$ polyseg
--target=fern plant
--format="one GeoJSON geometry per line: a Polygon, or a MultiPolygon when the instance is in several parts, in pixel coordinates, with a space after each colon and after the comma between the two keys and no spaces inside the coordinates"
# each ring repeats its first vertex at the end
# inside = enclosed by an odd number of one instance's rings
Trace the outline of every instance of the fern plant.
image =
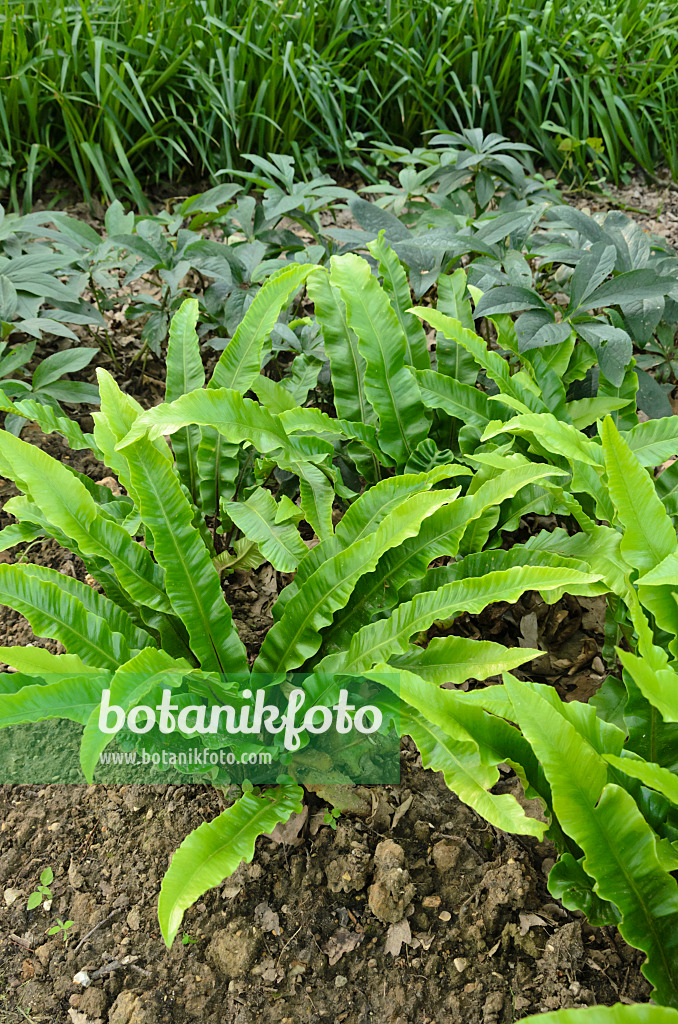
{"type": "MultiPolygon", "coordinates": [[[[550,879],[553,892],[597,921],[618,924],[626,939],[648,953],[647,973],[662,1004],[676,1005],[675,946],[657,938],[678,913],[672,772],[652,744],[670,749],[666,710],[638,665],[650,659],[650,675],[664,681],[676,674],[642,613],[641,600],[663,633],[673,626],[674,602],[664,589],[676,546],[675,529],[644,465],[657,465],[677,445],[674,427],[657,420],[619,433],[608,418],[598,438],[580,432],[610,407],[596,397],[564,410],[572,423],[559,421],[547,404],[550,376],[523,368],[511,374],[506,362],[460,322],[427,310],[426,316],[445,333],[437,358],[458,366],[467,352],[497,385],[496,399],[430,366],[424,334],[400,295],[394,305],[358,257],[342,257],[328,271],[308,265],[283,268],[260,290],[206,387],[198,346],[195,303],[189,300],[171,322],[166,403],[144,412],[100,372],[101,405],[92,438],[64,419],[20,402],[15,407],[81,447],[89,446],[114,470],[126,493],[121,499],[8,433],[1,436],[0,471],[24,492],[7,506],[19,521],[0,534],[5,547],[42,533],[80,556],[102,592],[30,563],[0,565],[0,601],[26,615],[36,634],[61,640],[65,656],[3,648],[0,657],[16,670],[1,679],[0,724],[9,725],[65,716],[82,724],[81,765],[89,781],[108,738],[96,728],[104,688],[128,712],[169,684],[177,702],[207,701],[220,684],[236,703],[249,683],[301,670],[310,696],[332,679],[356,677],[380,681],[400,698],[400,728],[417,742],[424,764],[441,772],[458,795],[498,828],[542,837],[548,825],[527,815],[513,795],[492,793],[500,762],[513,765],[530,795],[540,795],[550,816],[548,831],[563,851],[550,879]],[[597,706],[561,702],[552,689],[512,677],[510,671],[539,653],[453,636],[448,626],[461,612],[479,612],[492,602],[517,600],[528,589],[550,601],[569,594],[611,593],[629,612],[639,643],[625,654],[626,720],[613,681],[600,692],[597,706]],[[325,330],[339,418],[291,403],[289,394],[259,373],[266,339],[284,307],[305,281],[325,330]],[[249,553],[294,576],[273,605],[274,622],[251,665],[233,623],[222,578],[249,553]],[[580,532],[539,533],[522,546],[498,547],[525,513],[546,503],[580,532]],[[431,412],[461,420],[459,398],[482,419],[453,430],[455,449],[427,448],[431,412]],[[341,484],[335,464],[338,450],[349,453],[370,484],[359,496],[341,484]],[[439,687],[505,673],[504,685],[465,693],[439,687]],[[298,481],[298,506],[272,480],[281,468],[298,481]],[[242,548],[216,548],[225,530],[242,532],[242,548]],[[319,541],[308,551],[296,526],[302,516],[319,541]],[[424,648],[417,641],[436,622],[444,633],[424,648]],[[348,507],[338,524],[333,516],[337,494],[348,507]],[[649,513],[641,519],[630,496],[644,498],[649,513]]],[[[249,792],[182,842],[163,882],[158,910],[164,938],[171,944],[187,907],[253,854],[255,839],[301,807],[302,790],[292,768],[273,788],[249,792]]],[[[568,366],[574,351],[562,342],[557,355],[568,366]]],[[[395,270],[393,295],[403,282],[395,270]]]]}
{"type": "MultiPolygon", "coordinates": [[[[628,622],[617,615],[625,645],[616,649],[623,668],[622,681],[611,675],[589,704],[561,701],[554,688],[504,675],[504,685],[459,694],[437,688],[443,678],[430,672],[432,643],[422,656],[390,660],[402,669],[397,687],[402,701],[401,726],[418,744],[424,764],[444,772],[447,783],[466,800],[467,779],[460,771],[460,759],[475,756],[479,767],[505,760],[515,768],[529,795],[540,797],[550,820],[546,834],[556,842],[561,854],[549,877],[549,890],[571,909],[583,910],[593,924],[616,924],[626,941],[647,953],[643,971],[654,987],[655,1001],[678,1008],[678,886],[674,874],[678,868],[678,673],[675,660],[678,646],[678,545],[675,528],[658,495],[652,477],[609,417],[603,423],[600,441],[600,487],[607,491],[610,526],[581,521],[581,531],[571,536],[562,529],[533,536],[525,546],[527,551],[549,551],[563,557],[583,557],[604,588],[628,610],[628,622]]],[[[632,436],[635,443],[644,433],[646,454],[654,443],[659,458],[663,441],[656,421],[650,421],[632,436]]],[[[429,570],[430,586],[438,585],[458,567],[429,570]]],[[[663,429],[673,444],[678,444],[673,423],[663,429]]],[[[347,665],[346,655],[337,655],[333,664],[347,665]]]]}
{"type": "MultiPolygon", "coordinates": [[[[559,478],[564,472],[549,465],[509,465],[476,480],[470,468],[450,461],[419,471],[407,471],[405,455],[413,427],[409,420],[398,434],[389,416],[400,412],[384,398],[400,366],[389,362],[373,372],[370,388],[382,413],[378,427],[289,405],[274,384],[258,374],[265,341],[284,305],[317,268],[295,266],[281,270],[260,290],[205,388],[196,330],[197,305],[190,299],[174,318],[169,342],[166,403],[145,412],[100,371],[101,407],[92,436],[82,434],[77,425],[28,402],[16,402],[16,415],[35,416],[43,429],[59,431],[75,447],[90,447],[116,474],[126,494],[119,497],[16,437],[2,433],[0,471],[24,492],[5,507],[19,520],[0,533],[5,549],[35,536],[51,537],[82,559],[98,589],[25,561],[0,565],[0,601],[25,615],[37,635],[58,639],[66,649],[64,656],[6,647],[0,655],[15,671],[1,677],[0,724],[9,726],[62,716],[82,724],[81,765],[90,782],[108,738],[97,728],[103,689],[125,712],[154,701],[164,685],[179,703],[207,701],[216,691],[237,703],[248,683],[303,671],[311,695],[328,677],[364,676],[379,664],[436,678],[473,674],[481,679],[533,658],[537,652],[447,636],[424,652],[410,641],[433,623],[536,589],[546,595],[595,592],[597,578],[580,559],[519,548],[474,558],[490,533],[483,519],[537,480],[559,478]],[[234,626],[221,575],[242,562],[245,545],[282,572],[297,571],[274,605],[274,621],[252,665],[234,626]],[[336,526],[331,512],[340,483],[333,463],[337,445],[361,446],[363,460],[375,458],[386,474],[354,500],[336,526]],[[281,467],[298,479],[299,505],[264,483],[281,467]],[[425,584],[428,565],[442,556],[457,558],[451,578],[433,588],[425,584]],[[217,550],[218,529],[241,529],[243,548],[217,550]],[[320,542],[308,550],[296,527],[302,516],[320,542]],[[258,389],[268,406],[243,396],[248,389],[258,389]]],[[[262,792],[247,792],[212,822],[204,824],[181,845],[164,880],[159,903],[160,922],[166,941],[171,944],[187,906],[253,854],[255,838],[299,809],[302,791],[288,772],[282,782],[262,792]]],[[[468,747],[459,765],[463,797],[498,824],[538,835],[543,826],[526,817],[515,798],[490,794],[497,770],[468,747]]]]}

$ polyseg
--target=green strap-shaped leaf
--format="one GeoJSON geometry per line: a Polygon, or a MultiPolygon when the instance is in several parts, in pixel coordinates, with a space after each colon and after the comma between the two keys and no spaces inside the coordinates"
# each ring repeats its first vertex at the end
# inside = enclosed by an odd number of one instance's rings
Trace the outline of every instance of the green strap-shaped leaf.
{"type": "Polygon", "coordinates": [[[598,396],[594,398],[586,398],[566,403],[565,408],[573,424],[578,430],[582,430],[608,414],[624,407],[628,403],[625,399],[602,396],[598,396]]]}
{"type": "Polygon", "coordinates": [[[360,352],[355,332],[349,327],[345,303],[338,288],[331,283],[327,274],[312,275],[307,282],[308,295],[314,304],[316,318],[321,327],[325,350],[330,362],[335,408],[338,415],[344,419],[369,424],[376,424],[376,415],[365,393],[365,359],[360,352]]]}
{"type": "Polygon", "coordinates": [[[104,516],[87,489],[78,479],[57,461],[35,446],[26,443],[3,431],[0,436],[2,462],[7,464],[5,471],[30,498],[49,522],[66,537],[74,541],[83,557],[91,556],[103,559],[112,566],[123,588],[137,601],[159,611],[170,612],[171,608],[164,591],[162,571],[154,563],[148,551],[130,538],[123,527],[104,516]]]}
{"type": "Polygon", "coordinates": [[[645,588],[663,587],[664,586],[676,588],[678,585],[678,550],[674,550],[641,577],[639,589],[639,593],[642,599],[645,588]]]}
{"type": "Polygon", "coordinates": [[[0,693],[0,727],[5,727],[57,718],[71,720],[84,725],[100,702],[102,690],[107,683],[107,677],[89,674],[84,676],[68,676],[43,685],[35,684],[26,686],[14,693],[0,693]]]}
{"type": "Polygon", "coordinates": [[[533,748],[543,767],[551,787],[553,809],[562,828],[584,851],[583,869],[596,881],[596,892],[603,899],[613,902],[623,916],[618,929],[628,943],[646,952],[648,959],[642,971],[656,989],[656,1001],[669,1005],[678,1006],[678,885],[672,875],[661,867],[655,847],[656,838],[630,794],[616,785],[607,783],[608,771],[606,762],[553,705],[528,685],[506,676],[505,684],[514,709],[515,720],[533,748]]]}
{"type": "Polygon", "coordinates": [[[215,515],[222,497],[228,498],[233,495],[240,469],[238,459],[239,444],[229,444],[217,430],[204,425],[200,430],[200,439],[196,455],[200,488],[200,506],[204,516],[215,515]]]}
{"type": "Polygon", "coordinates": [[[572,462],[579,462],[596,467],[602,466],[603,457],[600,445],[590,440],[573,426],[558,419],[550,413],[531,413],[517,416],[505,423],[492,424],[485,430],[482,440],[484,441],[503,433],[512,433],[529,438],[546,450],[562,456],[572,462]]]}
{"type": "Polygon", "coordinates": [[[420,390],[422,401],[428,408],[439,409],[483,431],[490,422],[502,417],[507,418],[503,411],[491,405],[486,395],[477,388],[460,382],[452,377],[428,369],[423,371],[411,370],[420,390]]]}
{"type": "Polygon", "coordinates": [[[360,581],[349,607],[337,616],[327,635],[328,649],[345,634],[353,634],[371,618],[375,610],[391,607],[396,603],[398,591],[407,581],[423,576],[430,563],[436,558],[457,555],[460,543],[469,524],[490,508],[515,495],[520,489],[536,480],[555,475],[566,475],[563,471],[543,465],[525,464],[506,471],[485,482],[474,492],[440,509],[424,522],[417,536],[385,554],[372,574],[360,581]]]}
{"type": "Polygon", "coordinates": [[[4,662],[19,672],[42,676],[71,674],[76,675],[95,674],[99,671],[96,667],[89,666],[76,655],[70,654],[55,655],[43,648],[31,646],[12,646],[10,647],[0,647],[0,660],[4,662]]]}
{"type": "MultiPolygon", "coordinates": [[[[137,417],[144,411],[141,405],[132,397],[122,392],[111,375],[101,368],[97,368],[97,374],[101,399],[101,410],[92,414],[95,424],[94,437],[102,453],[104,462],[113,469],[121,484],[134,500],[134,493],[129,480],[129,472],[124,452],[118,450],[117,446],[128,433],[137,417]]],[[[172,461],[173,456],[164,438],[160,437],[153,443],[168,461],[172,461]]]]}
{"type": "Polygon", "coordinates": [[[173,433],[191,423],[214,427],[229,443],[240,444],[247,439],[259,452],[264,454],[279,450],[291,461],[300,460],[314,462],[322,461],[334,452],[333,445],[320,439],[304,437],[290,438],[286,432],[280,418],[252,400],[243,398],[236,390],[224,389],[199,389],[182,396],[171,404],[161,404],[147,411],[137,419],[119,447],[124,451],[125,447],[145,435],[151,440],[173,433]]]}
{"type": "Polygon", "coordinates": [[[541,656],[543,652],[527,648],[507,648],[500,644],[488,641],[479,641],[457,636],[434,637],[425,649],[412,645],[405,654],[393,657],[390,664],[414,673],[428,682],[440,686],[446,683],[459,685],[470,679],[482,680],[512,669],[541,656]]]}
{"type": "Polygon", "coordinates": [[[112,631],[121,634],[130,648],[137,649],[155,645],[149,634],[135,624],[125,610],[86,584],[74,578],[48,568],[29,563],[21,563],[22,572],[39,580],[57,583],[60,589],[76,598],[90,612],[106,621],[112,631]]]}
{"type": "Polygon", "coordinates": [[[615,905],[598,897],[594,890],[595,880],[586,873],[581,863],[583,858],[577,859],[571,854],[566,852],[559,857],[548,876],[548,888],[551,895],[560,900],[567,909],[580,911],[585,914],[589,923],[596,927],[617,926],[621,916],[615,905]]]}
{"type": "Polygon", "coordinates": [[[426,472],[400,475],[382,480],[366,491],[351,505],[337,525],[336,534],[339,543],[346,545],[354,542],[374,531],[388,514],[408,500],[412,495],[429,490],[435,485],[459,476],[471,475],[466,466],[437,466],[426,472]]]}
{"type": "Polygon", "coordinates": [[[303,792],[299,786],[277,786],[258,797],[247,793],[212,821],[203,823],[185,839],[173,856],[172,861],[162,883],[158,906],[158,916],[165,944],[170,947],[179,928],[185,911],[202,895],[232,874],[241,862],[249,862],[254,854],[255,841],[259,835],[271,832],[278,823],[287,821],[291,814],[301,812],[303,792]]]}
{"type": "Polygon", "coordinates": [[[653,614],[658,626],[675,637],[669,643],[669,649],[675,656],[678,643],[678,607],[677,595],[678,575],[678,552],[674,551],[651,569],[640,577],[638,584],[638,596],[644,608],[653,614]]]}
{"type": "MultiPolygon", "coordinates": [[[[459,268],[450,274],[441,274],[437,280],[437,309],[460,323],[463,328],[474,332],[474,323],[471,302],[466,296],[467,288],[467,278],[465,268],[459,268]]],[[[438,372],[456,379],[465,384],[474,384],[478,374],[477,364],[470,354],[456,341],[446,335],[444,331],[437,331],[435,355],[438,372]]]]}
{"type": "MultiPolygon", "coordinates": [[[[293,409],[282,411],[279,415],[287,433],[291,434],[304,433],[333,436],[345,439],[353,439],[358,440],[378,456],[383,457],[376,439],[376,430],[373,426],[353,421],[332,417],[315,407],[303,408],[297,406],[293,409]]],[[[390,464],[389,460],[385,459],[384,464],[390,464]]]]}
{"type": "MultiPolygon", "coordinates": [[[[347,546],[376,530],[380,522],[392,511],[404,502],[412,495],[429,489],[436,483],[450,476],[450,467],[437,467],[427,473],[401,475],[382,480],[366,491],[352,504],[337,525],[336,534],[311,549],[300,564],[294,580],[284,589],[272,609],[274,618],[279,619],[287,603],[298,590],[305,580],[325,561],[347,546]]],[[[466,475],[466,467],[454,467],[453,474],[466,475]]]]}
{"type": "Polygon", "coordinates": [[[219,578],[200,533],[193,525],[194,511],[185,496],[174,470],[146,438],[142,438],[125,448],[142,519],[153,536],[153,556],[165,572],[165,587],[172,608],[181,619],[188,632],[192,649],[204,670],[224,672],[245,671],[247,666],[245,650],[232,623],[231,613],[222,593],[219,578]]]}
{"type": "Polygon", "coordinates": [[[332,511],[335,493],[332,483],[325,473],[318,467],[309,463],[302,463],[296,466],[299,472],[300,502],[306,520],[312,528],[317,537],[322,541],[331,537],[333,533],[332,511]]]}
{"type": "Polygon", "coordinates": [[[166,402],[171,402],[186,393],[204,386],[205,374],[200,353],[199,341],[196,329],[199,312],[198,299],[190,298],[185,300],[172,318],[170,325],[167,358],[167,371],[165,397],[166,402]]]}
{"type": "Polygon", "coordinates": [[[449,730],[460,729],[451,716],[440,713],[434,716],[447,723],[446,729],[434,723],[427,710],[418,711],[414,702],[419,703],[418,696],[408,688],[409,697],[401,703],[400,724],[402,734],[410,735],[419,750],[423,765],[433,771],[441,771],[448,787],[485,819],[504,831],[541,837],[547,825],[527,816],[515,797],[509,794],[496,795],[489,792],[498,779],[499,773],[496,767],[483,762],[476,744],[468,734],[466,741],[450,734],[449,730]]]}
{"type": "Polygon", "coordinates": [[[599,1006],[573,1009],[566,1009],[534,1015],[524,1019],[523,1024],[678,1024],[678,1011],[667,1007],[645,1004],[624,1005],[620,1003],[610,1007],[599,1006]]]}
{"type": "Polygon", "coordinates": [[[276,523],[277,504],[271,493],[263,488],[257,488],[245,502],[224,501],[221,506],[248,539],[256,542],[262,554],[280,572],[292,572],[304,556],[308,553],[308,549],[295,526],[288,523],[276,523]]]}
{"type": "MultiPolygon", "coordinates": [[[[678,778],[675,773],[659,765],[632,757],[622,757],[611,754],[604,754],[605,760],[625,774],[640,781],[645,785],[663,794],[678,807],[678,778]]],[[[678,676],[675,681],[678,683],[678,676]]]]}
{"type": "Polygon", "coordinates": [[[331,622],[334,611],[345,606],[359,578],[374,569],[384,551],[399,546],[406,538],[414,536],[418,532],[422,521],[451,499],[448,491],[431,491],[413,495],[406,504],[401,505],[383,519],[375,531],[349,545],[325,561],[304,583],[299,591],[288,603],[281,619],[269,630],[253,669],[259,672],[273,672],[292,669],[300,666],[319,649],[321,642],[320,630],[331,622]]]}
{"type": "MultiPolygon", "coordinates": [[[[507,570],[516,566],[547,566],[553,568],[563,567],[585,572],[591,567],[582,559],[568,558],[552,552],[529,548],[525,545],[515,544],[511,549],[489,549],[475,552],[449,565],[429,568],[422,578],[406,583],[399,591],[399,601],[410,600],[418,593],[433,590],[453,581],[475,577],[480,578],[491,572],[507,570]]],[[[570,583],[575,594],[580,594],[584,589],[587,597],[591,584],[575,585],[570,583]]]]}
{"type": "Polygon", "coordinates": [[[364,380],[365,394],[379,416],[379,441],[384,451],[402,466],[417,445],[428,434],[428,419],[424,412],[417,386],[405,365],[406,337],[386,294],[372,274],[368,263],[353,253],[338,257],[332,257],[331,282],[338,287],[346,307],[348,324],[358,337],[359,349],[366,363],[364,380]]]}
{"type": "Polygon", "coordinates": [[[460,322],[436,310],[426,307],[416,306],[411,311],[467,350],[478,364],[497,385],[502,395],[519,402],[535,412],[545,411],[544,402],[529,388],[529,379],[524,375],[511,377],[508,363],[497,353],[489,350],[486,342],[472,331],[464,329],[460,322]]]}
{"type": "Polygon", "coordinates": [[[95,443],[93,435],[83,433],[78,423],[64,416],[60,416],[52,406],[45,405],[34,399],[29,398],[11,402],[5,398],[0,405],[3,411],[10,412],[36,422],[44,434],[57,433],[63,436],[72,450],[92,450],[97,457],[101,455],[95,443]]]}
{"type": "MultiPolygon", "coordinates": [[[[0,673],[0,694],[15,694],[25,687],[37,685],[45,685],[45,680],[44,675],[37,678],[34,673],[27,674],[22,672],[15,671],[13,672],[0,673]]],[[[88,673],[99,674],[101,670],[88,668],[88,673]]],[[[64,678],[58,673],[52,676],[52,682],[57,681],[57,677],[64,678]]]]}
{"type": "MultiPolygon", "coordinates": [[[[282,384],[260,374],[255,379],[250,387],[261,403],[272,413],[278,415],[285,411],[297,410],[299,408],[295,400],[288,390],[282,384]]],[[[310,280],[318,280],[321,275],[317,275],[310,280]]]]}
{"type": "MultiPolygon", "coordinates": [[[[182,395],[204,386],[205,378],[196,326],[199,312],[198,299],[190,298],[185,300],[170,322],[168,346],[165,401],[170,403],[182,395]]],[[[173,438],[173,449],[179,474],[195,503],[198,499],[199,493],[197,454],[201,431],[191,424],[177,432],[173,438]]]]}
{"type": "Polygon", "coordinates": [[[21,543],[29,543],[45,535],[43,527],[37,525],[33,525],[29,522],[20,522],[16,523],[11,523],[0,531],[0,551],[5,551],[21,543]]]}
{"type": "Polygon", "coordinates": [[[293,264],[274,273],[257,293],[237,328],[233,337],[223,352],[214,370],[208,387],[233,389],[243,394],[248,390],[260,371],[263,346],[283,310],[311,273],[321,272],[315,264],[293,264]]]}
{"type": "Polygon", "coordinates": [[[30,571],[33,567],[25,564],[13,565],[0,565],[0,604],[5,604],[25,616],[37,636],[54,638],[62,642],[68,652],[79,656],[89,665],[113,669],[130,658],[130,651],[124,636],[112,631],[106,619],[88,610],[82,602],[62,585],[63,575],[55,571],[43,568],[41,578],[30,571]]]}
{"type": "Polygon", "coordinates": [[[398,606],[390,617],[366,625],[354,635],[348,650],[324,659],[318,667],[318,671],[343,671],[358,672],[371,668],[377,661],[385,661],[395,654],[404,653],[411,636],[430,627],[434,621],[447,619],[464,611],[474,615],[490,604],[499,601],[515,602],[526,590],[550,591],[573,584],[593,582],[598,576],[570,569],[533,566],[511,568],[503,572],[493,572],[483,577],[452,582],[434,591],[418,594],[412,601],[398,606]]]}
{"type": "Polygon", "coordinates": [[[426,335],[419,321],[409,310],[412,302],[409,283],[406,272],[396,254],[386,241],[382,230],[375,241],[368,243],[367,249],[378,262],[379,272],[383,279],[383,287],[396,314],[406,339],[406,361],[408,365],[420,370],[430,369],[431,364],[428,352],[426,335]]]}
{"type": "Polygon", "coordinates": [[[642,466],[649,467],[655,467],[660,465],[670,458],[678,454],[678,419],[674,415],[656,419],[652,419],[634,426],[631,430],[623,432],[621,436],[642,466]]]}
{"type": "MultiPolygon", "coordinates": [[[[125,714],[159,685],[169,688],[191,670],[189,663],[182,659],[174,659],[161,650],[148,649],[141,652],[118,669],[110,682],[109,706],[121,707],[125,714]]],[[[112,739],[114,734],[103,733],[99,728],[99,702],[88,718],[82,736],[80,750],[80,763],[86,779],[91,785],[100,754],[112,739]]]]}
{"type": "Polygon", "coordinates": [[[628,589],[629,566],[620,554],[621,535],[615,530],[609,527],[595,525],[585,532],[570,536],[563,528],[557,528],[551,532],[544,530],[528,539],[525,546],[527,550],[551,551],[569,558],[574,558],[586,561],[592,570],[600,574],[607,588],[619,596],[626,596],[628,589]]]}
{"type": "MultiPolygon", "coordinates": [[[[660,660],[654,661],[648,657],[641,657],[617,648],[617,653],[622,664],[647,700],[659,711],[665,722],[678,722],[678,673],[666,665],[666,655],[660,660]]],[[[664,653],[655,648],[658,653],[664,653]]]]}
{"type": "MultiPolygon", "coordinates": [[[[630,586],[623,596],[638,637],[638,655],[615,648],[622,664],[652,708],[660,711],[662,718],[668,722],[678,722],[678,674],[669,664],[669,654],[664,648],[657,645],[644,608],[640,605],[639,594],[630,586]]],[[[676,601],[672,599],[675,588],[650,588],[640,587],[639,592],[643,595],[646,607],[654,605],[655,618],[662,623],[656,611],[664,611],[661,605],[646,599],[655,591],[662,593],[664,589],[669,590],[669,602],[676,610],[676,601]]],[[[655,746],[656,736],[652,735],[652,746],[655,746]]],[[[669,645],[670,651],[675,645],[675,639],[669,645]]]]}
{"type": "Polygon", "coordinates": [[[629,564],[643,573],[654,568],[666,557],[676,551],[677,546],[676,533],[671,520],[657,495],[653,481],[647,470],[639,464],[620,435],[609,416],[604,420],[602,433],[605,464],[610,492],[620,521],[625,530],[620,548],[629,564]]]}

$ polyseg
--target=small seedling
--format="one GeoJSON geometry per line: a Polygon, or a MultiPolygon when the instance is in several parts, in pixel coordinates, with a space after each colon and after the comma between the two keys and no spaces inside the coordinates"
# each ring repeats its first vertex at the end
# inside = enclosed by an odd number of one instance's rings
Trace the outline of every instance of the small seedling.
{"type": "Polygon", "coordinates": [[[182,944],[185,946],[190,944],[194,944],[198,942],[198,939],[191,938],[189,934],[183,931],[182,940],[182,944]]]}
{"type": "Polygon", "coordinates": [[[341,811],[337,808],[326,809],[323,819],[323,822],[331,826],[335,831],[337,827],[337,820],[341,814],[341,811]]]}
{"type": "Polygon", "coordinates": [[[54,935],[61,932],[63,935],[64,944],[66,945],[68,941],[68,930],[73,926],[74,922],[71,920],[63,921],[58,918],[57,920],[57,924],[51,927],[47,931],[47,935],[54,935]]]}
{"type": "Polygon", "coordinates": [[[35,890],[29,895],[27,903],[27,910],[32,910],[39,906],[44,899],[52,899],[52,893],[49,887],[53,880],[53,872],[51,868],[47,867],[42,872],[40,876],[40,883],[35,890]]]}

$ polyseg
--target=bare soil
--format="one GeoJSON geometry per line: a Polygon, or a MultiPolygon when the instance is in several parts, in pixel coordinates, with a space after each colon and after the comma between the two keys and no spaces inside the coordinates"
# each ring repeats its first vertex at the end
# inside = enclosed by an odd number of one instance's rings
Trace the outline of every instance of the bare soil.
{"type": "MultiPolygon", "coordinates": [[[[204,787],[1,787],[0,886],[14,901],[2,908],[0,1020],[19,1021],[21,1009],[35,1022],[130,1024],[249,1024],[256,1021],[427,1024],[445,1021],[502,1024],[539,1010],[648,999],[649,987],[639,973],[640,954],[626,946],[613,929],[594,929],[549,897],[544,878],[555,853],[550,844],[510,837],[491,828],[447,790],[440,775],[418,769],[416,752],[403,749],[401,786],[357,792],[355,811],[340,817],[336,831],[322,822],[323,806],[311,795],[308,813],[286,830],[287,843],[259,839],[255,859],[189,910],[173,949],[165,950],[156,921],[157,891],[173,850],[190,830],[222,809],[218,794],[204,787]],[[55,871],[51,909],[26,912],[26,899],[47,864],[55,871]],[[57,918],[74,920],[68,942],[44,934],[57,918]],[[86,989],[72,980],[83,970],[94,979],[86,989]],[[80,946],[81,939],[98,923],[100,927],[80,946]]],[[[517,781],[508,775],[499,788],[518,792],[517,781]]]]}

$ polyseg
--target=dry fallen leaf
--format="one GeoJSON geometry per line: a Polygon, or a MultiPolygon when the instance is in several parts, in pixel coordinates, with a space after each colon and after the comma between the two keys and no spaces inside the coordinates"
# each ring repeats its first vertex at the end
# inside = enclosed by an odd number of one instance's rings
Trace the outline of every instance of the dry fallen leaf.
{"type": "Polygon", "coordinates": [[[411,792],[406,799],[402,800],[395,812],[391,824],[391,828],[394,828],[406,813],[409,809],[413,801],[413,795],[411,792]]]}
{"type": "Polygon", "coordinates": [[[308,807],[304,806],[301,812],[292,814],[286,822],[277,824],[275,828],[271,833],[265,834],[265,837],[269,839],[275,843],[287,845],[299,845],[302,841],[300,834],[307,819],[308,815],[308,807]]]}
{"type": "Polygon", "coordinates": [[[255,923],[265,932],[270,932],[278,936],[281,932],[279,916],[267,903],[263,902],[256,906],[254,913],[255,923]]]}
{"type": "Polygon", "coordinates": [[[533,913],[519,913],[520,929],[521,937],[527,934],[531,927],[538,926],[544,926],[548,924],[543,918],[533,913]]]}
{"type": "Polygon", "coordinates": [[[341,926],[328,940],[322,948],[322,950],[328,957],[330,967],[336,964],[343,955],[352,951],[363,941],[364,935],[350,930],[341,926]]]}
{"type": "Polygon", "coordinates": [[[408,919],[404,918],[395,924],[391,924],[388,930],[385,946],[385,951],[395,957],[399,955],[403,943],[407,945],[411,943],[411,931],[408,919]]]}

